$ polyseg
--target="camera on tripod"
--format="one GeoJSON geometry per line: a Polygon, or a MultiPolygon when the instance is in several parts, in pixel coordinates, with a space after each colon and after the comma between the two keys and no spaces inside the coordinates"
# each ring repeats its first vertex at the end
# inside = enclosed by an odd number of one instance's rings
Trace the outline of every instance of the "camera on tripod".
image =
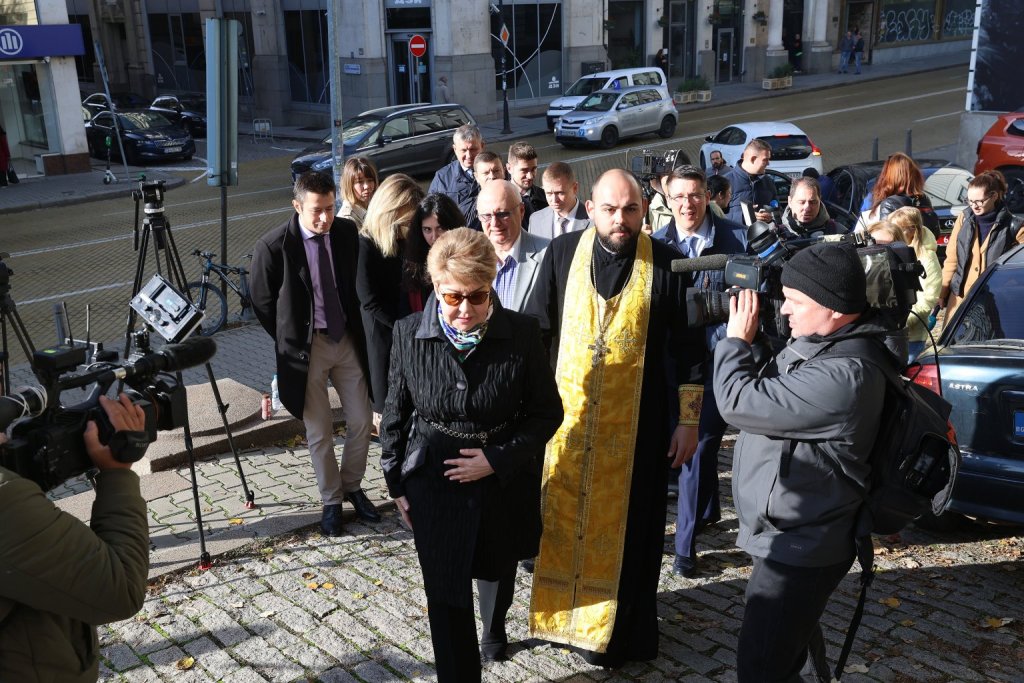
{"type": "Polygon", "coordinates": [[[632,173],[641,181],[649,181],[653,179],[658,179],[668,174],[678,166],[690,163],[688,156],[681,150],[667,150],[660,153],[650,149],[644,149],[638,154],[629,158],[629,167],[632,173]]]}
{"type": "Polygon", "coordinates": [[[144,179],[140,181],[138,189],[132,191],[131,195],[133,200],[143,203],[144,209],[147,214],[158,213],[162,213],[164,209],[165,181],[161,180],[157,181],[145,181],[144,179]]]}

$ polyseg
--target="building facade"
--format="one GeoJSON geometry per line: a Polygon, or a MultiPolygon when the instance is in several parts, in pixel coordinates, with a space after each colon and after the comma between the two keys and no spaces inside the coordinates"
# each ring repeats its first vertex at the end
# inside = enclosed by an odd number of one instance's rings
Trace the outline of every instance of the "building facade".
{"type": "Polygon", "coordinates": [[[99,89],[92,39],[102,45],[114,90],[127,89],[149,96],[159,93],[203,92],[205,86],[204,19],[221,13],[242,23],[240,71],[241,117],[268,118],[283,125],[324,125],[329,115],[329,61],[336,58],[342,73],[342,109],[346,117],[373,107],[436,99],[439,77],[446,77],[452,99],[466,105],[481,120],[493,119],[500,111],[502,74],[513,110],[535,110],[563,92],[581,74],[596,69],[649,65],[661,49],[667,54],[670,81],[703,75],[711,84],[756,80],[787,61],[808,73],[836,68],[838,39],[847,28],[859,27],[865,39],[865,61],[880,63],[964,48],[972,33],[974,0],[502,0],[337,0],[337,46],[328,45],[327,0],[64,0],[71,21],[83,25],[88,49],[75,63],[84,89],[99,89]],[[412,40],[425,42],[426,52],[418,58],[409,51],[412,40]],[[507,42],[501,42],[502,27],[508,28],[507,42]]]}

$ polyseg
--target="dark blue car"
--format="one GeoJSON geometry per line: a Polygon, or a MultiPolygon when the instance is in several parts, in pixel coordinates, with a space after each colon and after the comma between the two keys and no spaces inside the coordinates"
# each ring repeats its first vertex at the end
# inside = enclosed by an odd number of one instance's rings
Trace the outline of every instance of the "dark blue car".
{"type": "Polygon", "coordinates": [[[938,340],[938,354],[927,352],[919,359],[920,369],[913,380],[940,393],[952,404],[951,418],[963,457],[963,464],[955,485],[950,509],[971,517],[1024,525],[1024,250],[1023,246],[1015,249],[990,266],[957,309],[938,340]]]}

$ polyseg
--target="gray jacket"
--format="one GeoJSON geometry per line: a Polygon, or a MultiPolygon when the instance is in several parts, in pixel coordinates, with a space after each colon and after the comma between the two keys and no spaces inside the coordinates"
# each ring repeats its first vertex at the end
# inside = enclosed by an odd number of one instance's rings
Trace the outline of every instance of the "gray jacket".
{"type": "Polygon", "coordinates": [[[881,369],[869,361],[824,353],[833,341],[847,337],[880,334],[881,328],[868,322],[853,324],[825,338],[802,337],[790,342],[759,375],[749,344],[734,338],[723,339],[715,349],[714,392],[723,420],[742,430],[734,449],[733,472],[733,495],[740,526],[736,544],[752,555],[796,566],[828,566],[854,557],[854,528],[862,497],[861,492],[834,471],[837,460],[848,478],[864,485],[869,475],[868,457],[879,425],[886,381],[881,369]]]}

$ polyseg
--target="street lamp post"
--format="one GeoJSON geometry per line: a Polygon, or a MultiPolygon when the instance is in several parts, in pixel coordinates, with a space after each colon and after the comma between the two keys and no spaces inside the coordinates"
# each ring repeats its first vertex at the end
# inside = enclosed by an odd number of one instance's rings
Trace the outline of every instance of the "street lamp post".
{"type": "Polygon", "coordinates": [[[498,5],[499,15],[501,19],[501,26],[499,34],[502,43],[501,56],[502,83],[503,101],[503,127],[502,134],[507,135],[512,133],[510,122],[507,88],[506,57],[508,36],[508,32],[504,22],[503,5],[503,0],[498,0],[498,5]]]}

